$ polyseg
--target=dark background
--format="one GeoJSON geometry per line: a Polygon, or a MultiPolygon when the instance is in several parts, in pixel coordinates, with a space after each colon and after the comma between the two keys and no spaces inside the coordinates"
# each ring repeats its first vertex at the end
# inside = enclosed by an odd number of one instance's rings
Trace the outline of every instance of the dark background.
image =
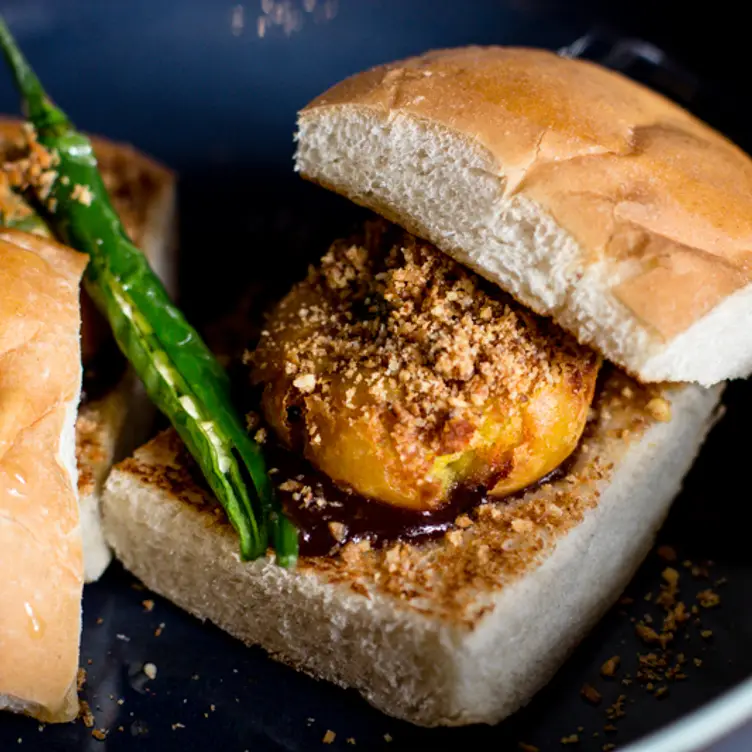
{"type": "MultiPolygon", "coordinates": [[[[0,0],[0,8],[51,93],[86,130],[131,142],[180,171],[184,238],[193,238],[198,248],[210,218],[215,217],[212,241],[225,246],[268,237],[267,229],[292,222],[307,227],[307,211],[324,220],[298,241],[311,247],[341,230],[339,219],[350,209],[301,185],[291,171],[292,137],[297,109],[331,84],[363,68],[439,46],[492,43],[543,46],[556,49],[597,28],[622,38],[639,37],[655,43],[700,79],[676,85],[677,75],[668,91],[744,146],[751,142],[747,129],[749,28],[743,23],[742,4],[725,0],[706,5],[635,0],[316,0],[314,12],[303,12],[304,0],[288,0],[287,7],[299,11],[302,23],[292,31],[270,21],[281,2],[270,0],[237,3],[232,0],[0,0]],[[242,7],[243,28],[232,32],[232,17],[242,7]],[[260,15],[268,22],[263,39],[256,32],[260,15]]],[[[220,264],[184,275],[183,298],[192,316],[200,318],[213,307],[202,305],[190,310],[198,295],[217,294],[217,304],[226,304],[264,261],[257,247],[253,256],[236,247],[237,274],[229,278],[220,264]]],[[[0,111],[14,111],[17,102],[7,79],[0,74],[0,111]]],[[[660,76],[651,76],[651,85],[660,85],[660,76]]]]}
{"type": "MultiPolygon", "coordinates": [[[[749,34],[744,3],[723,1],[707,4],[578,0],[340,0],[333,14],[331,0],[320,0],[291,33],[270,22],[263,38],[257,34],[258,17],[272,18],[259,1],[243,3],[243,29],[231,29],[237,3],[224,0],[0,0],[0,9],[51,94],[83,129],[133,143],[180,172],[182,306],[200,325],[233,308],[239,296],[250,289],[265,293],[259,300],[276,298],[358,214],[349,203],[300,180],[291,170],[295,111],[335,81],[366,67],[440,46],[499,43],[558,48],[597,28],[604,41],[590,51],[681,101],[749,150],[749,34]],[[669,54],[655,63],[640,61],[612,44],[632,38],[648,40],[669,54]]],[[[560,749],[559,739],[583,727],[580,750],[600,750],[604,742],[626,743],[696,708],[752,673],[752,568],[748,545],[748,438],[752,412],[748,383],[738,382],[727,391],[728,415],[714,431],[660,539],[677,547],[679,560],[712,561],[709,578],[682,576],[687,599],[716,580],[726,578],[721,608],[703,613],[703,628],[712,630],[714,639],[703,639],[694,625],[680,646],[689,656],[702,658],[703,667],[659,702],[637,685],[629,688],[628,712],[615,736],[604,736],[604,709],[623,689],[598,677],[601,663],[615,653],[624,655],[625,671],[634,671],[640,645],[630,620],[651,609],[643,595],[658,590],[665,562],[652,554],[629,590],[636,603],[628,609],[615,608],[530,708],[498,728],[424,732],[384,718],[355,696],[283,668],[160,600],[148,615],[140,604],[146,597],[117,566],[100,583],[85,590],[83,656],[90,675],[86,692],[99,726],[111,732],[104,743],[94,740],[82,724],[41,731],[26,719],[0,718],[0,748],[59,750],[263,750],[319,748],[326,728],[337,731],[336,749],[349,749],[346,738],[357,738],[357,748],[419,749],[449,745],[514,751],[521,740],[545,749],[560,749]],[[593,682],[604,695],[604,705],[592,708],[578,696],[583,682],[593,682]],[[158,664],[158,679],[147,684],[140,668],[146,660],[158,664]],[[385,748],[383,733],[392,734],[395,742],[385,748]],[[153,635],[160,623],[167,624],[161,638],[153,635]]],[[[17,112],[17,101],[7,78],[0,70],[0,112],[17,112]]],[[[749,738],[723,750],[752,749],[749,738]]]]}

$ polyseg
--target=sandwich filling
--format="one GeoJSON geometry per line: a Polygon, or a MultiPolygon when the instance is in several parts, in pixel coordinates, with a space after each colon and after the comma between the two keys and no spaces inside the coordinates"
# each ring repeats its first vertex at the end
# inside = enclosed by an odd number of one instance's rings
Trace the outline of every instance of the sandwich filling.
{"type": "MultiPolygon", "coordinates": [[[[282,492],[291,491],[302,506],[331,502],[334,487],[339,507],[390,506],[403,517],[440,513],[470,491],[497,498],[518,492],[552,473],[573,453],[585,428],[601,358],[548,321],[538,317],[429,244],[382,220],[368,223],[359,237],[335,242],[317,266],[272,311],[254,352],[248,355],[252,382],[262,388],[261,404],[264,418],[285,450],[308,461],[324,478],[303,483],[301,474],[278,473],[282,492]]],[[[272,448],[271,465],[285,462],[272,448]]]]}

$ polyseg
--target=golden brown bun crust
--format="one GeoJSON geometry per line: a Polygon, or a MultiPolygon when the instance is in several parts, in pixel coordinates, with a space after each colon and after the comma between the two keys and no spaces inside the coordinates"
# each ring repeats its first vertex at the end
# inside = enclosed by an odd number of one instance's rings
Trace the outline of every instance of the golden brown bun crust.
{"type": "Polygon", "coordinates": [[[688,328],[725,298],[752,281],[752,160],[737,147],[675,104],[624,77],[589,62],[563,58],[546,51],[519,48],[473,47],[432,52],[360,73],[331,88],[306,107],[302,115],[316,108],[338,106],[364,107],[426,119],[484,145],[506,177],[506,192],[523,194],[539,203],[578,241],[594,262],[631,259],[636,270],[614,293],[642,322],[669,339],[688,328]]]}
{"type": "Polygon", "coordinates": [[[56,243],[14,230],[0,230],[0,393],[0,598],[0,697],[27,704],[26,711],[42,720],[71,720],[76,714],[75,687],[78,659],[83,568],[83,557],[73,459],[73,421],[81,383],[79,282],[88,258],[56,243]]]}

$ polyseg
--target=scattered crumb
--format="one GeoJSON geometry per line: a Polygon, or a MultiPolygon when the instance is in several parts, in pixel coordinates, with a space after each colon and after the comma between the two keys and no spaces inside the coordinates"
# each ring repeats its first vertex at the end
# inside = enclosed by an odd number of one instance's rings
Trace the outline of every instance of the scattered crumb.
{"type": "Polygon", "coordinates": [[[661,397],[655,397],[648,402],[646,406],[647,411],[656,421],[663,422],[667,422],[671,420],[671,407],[668,401],[661,397]]]}
{"type": "Polygon", "coordinates": [[[87,678],[87,673],[85,669],[79,667],[77,674],[77,690],[80,692],[86,684],[87,678]]]}
{"type": "Polygon", "coordinates": [[[623,706],[626,699],[626,695],[619,695],[616,701],[606,710],[606,714],[609,720],[624,717],[626,713],[623,706]]]}
{"type": "Polygon", "coordinates": [[[707,589],[697,593],[697,600],[703,608],[712,608],[720,604],[720,596],[711,590],[707,589]]]}
{"type": "Polygon", "coordinates": [[[389,733],[385,733],[383,737],[386,742],[389,743],[393,740],[393,738],[389,733]]]}
{"type": "Polygon", "coordinates": [[[655,695],[654,696],[659,699],[667,695],[668,693],[668,687],[666,686],[661,686],[655,691],[655,695]]]}
{"type": "Polygon", "coordinates": [[[674,589],[678,588],[679,575],[678,571],[674,568],[670,567],[666,567],[662,573],[662,577],[666,583],[669,588],[674,589]]]}
{"type": "Polygon", "coordinates": [[[525,533],[529,533],[533,531],[535,526],[533,522],[529,519],[514,519],[511,523],[511,527],[515,532],[524,534],[525,533]]]}
{"type": "Polygon", "coordinates": [[[153,600],[149,599],[142,601],[142,604],[146,612],[151,612],[153,609],[155,604],[153,600]]]}
{"type": "Polygon", "coordinates": [[[315,375],[311,373],[307,373],[297,377],[293,381],[293,386],[305,393],[310,393],[314,391],[316,386],[316,379],[315,375]]]}
{"type": "Polygon", "coordinates": [[[336,541],[341,542],[345,539],[346,533],[346,527],[343,523],[339,522],[331,521],[328,525],[329,530],[332,536],[336,541]]]}
{"type": "Polygon", "coordinates": [[[704,639],[708,639],[712,637],[713,633],[712,630],[707,629],[701,631],[700,634],[704,639]]]}
{"type": "Polygon", "coordinates": [[[600,672],[603,677],[612,677],[616,672],[620,664],[620,656],[617,655],[612,657],[602,664],[600,672]]]}
{"type": "Polygon", "coordinates": [[[663,545],[658,548],[656,552],[659,557],[668,562],[673,562],[677,561],[677,554],[675,550],[672,546],[667,545],[663,545]]]}
{"type": "Polygon", "coordinates": [[[255,432],[254,439],[258,444],[264,444],[267,439],[267,432],[266,428],[262,427],[255,432]]]}
{"type": "Polygon", "coordinates": [[[579,738],[578,734],[573,734],[566,737],[561,737],[561,744],[565,745],[570,744],[574,744],[579,743],[579,738]]]}
{"type": "Polygon", "coordinates": [[[661,638],[655,630],[642,622],[636,624],[635,630],[640,639],[647,644],[661,642],[661,638]]]}
{"type": "Polygon", "coordinates": [[[616,749],[616,748],[615,744],[611,743],[607,743],[602,746],[603,752],[611,752],[611,751],[616,749]]]}
{"type": "Polygon", "coordinates": [[[518,742],[518,746],[521,752],[540,752],[538,747],[522,742],[518,742]]]}
{"type": "Polygon", "coordinates": [[[150,662],[143,665],[143,672],[150,680],[154,680],[157,675],[157,668],[155,664],[150,662]]]}
{"type": "Polygon", "coordinates": [[[456,548],[460,546],[463,540],[463,533],[459,530],[449,530],[445,535],[446,538],[452,546],[456,548]]]}
{"type": "Polygon", "coordinates": [[[77,201],[86,207],[90,206],[93,200],[94,196],[89,187],[81,184],[76,184],[73,189],[70,196],[72,200],[77,201]]]}
{"type": "Polygon", "coordinates": [[[327,730],[322,740],[324,744],[331,744],[335,741],[336,733],[330,730],[327,730]]]}
{"type": "Polygon", "coordinates": [[[80,703],[79,712],[79,716],[84,724],[88,728],[93,728],[95,720],[95,718],[88,703],[83,699],[80,703]]]}
{"type": "Polygon", "coordinates": [[[580,692],[581,696],[586,700],[591,703],[595,705],[599,704],[601,702],[602,698],[601,694],[593,687],[589,684],[585,684],[582,688],[580,692]]]}
{"type": "Polygon", "coordinates": [[[124,698],[120,698],[117,700],[117,704],[120,706],[122,706],[125,702],[124,698]]]}
{"type": "Polygon", "coordinates": [[[101,625],[104,623],[104,619],[102,617],[98,617],[96,620],[96,625],[101,625]]]}
{"type": "Polygon", "coordinates": [[[185,725],[181,723],[177,722],[178,723],[173,723],[171,727],[173,731],[177,730],[178,729],[184,729],[185,725]]]}
{"type": "Polygon", "coordinates": [[[702,666],[702,659],[698,658],[694,658],[693,661],[695,666],[698,667],[702,666]]]}
{"type": "Polygon", "coordinates": [[[160,623],[156,629],[155,630],[154,635],[155,637],[159,637],[162,633],[165,627],[165,623],[160,623]]]}
{"type": "Polygon", "coordinates": [[[351,737],[346,740],[347,744],[354,745],[356,744],[356,740],[353,738],[351,737]]]}
{"type": "Polygon", "coordinates": [[[94,729],[91,733],[92,737],[99,741],[104,741],[107,736],[107,731],[104,729],[94,729]]]}

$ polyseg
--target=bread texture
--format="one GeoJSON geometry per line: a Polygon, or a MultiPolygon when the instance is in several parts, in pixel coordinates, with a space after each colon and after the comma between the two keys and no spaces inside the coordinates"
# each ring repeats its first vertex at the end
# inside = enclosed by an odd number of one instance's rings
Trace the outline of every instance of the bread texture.
{"type": "MultiPolygon", "coordinates": [[[[76,427],[77,453],[86,581],[91,582],[98,579],[110,563],[112,556],[101,531],[99,504],[102,485],[115,459],[123,458],[147,438],[155,412],[135,374],[127,367],[108,369],[117,374],[113,382],[103,388],[95,388],[96,397],[82,404],[76,427]]],[[[170,170],[128,145],[116,143],[94,136],[92,140],[105,184],[131,238],[145,254],[171,294],[176,294],[176,177],[170,170]]],[[[96,361],[102,350],[105,358],[120,358],[119,354],[107,346],[112,342],[109,326],[83,291],[81,297],[83,322],[82,347],[84,361],[96,361]]],[[[16,120],[0,118],[0,154],[4,153],[21,137],[21,122],[16,120]]]]}
{"type": "Polygon", "coordinates": [[[621,592],[648,551],[665,514],[714,419],[722,387],[705,389],[695,385],[644,387],[613,368],[598,393],[589,426],[568,474],[514,499],[486,503],[439,539],[420,544],[395,543],[376,549],[363,542],[347,544],[336,556],[303,558],[295,572],[279,568],[268,558],[245,564],[239,560],[237,538],[212,496],[196,484],[182,443],[170,429],[112,469],[102,498],[105,536],[124,565],[149,587],[201,619],[208,619],[246,643],[260,645],[275,658],[315,676],[359,691],[370,703],[387,714],[424,726],[496,723],[529,701],[621,592]],[[593,576],[582,577],[583,561],[593,576]]]}
{"type": "Polygon", "coordinates": [[[78,712],[76,685],[81,624],[81,601],[84,573],[75,453],[75,420],[81,385],[79,283],[88,258],[56,243],[13,230],[1,230],[0,241],[0,465],[0,709],[9,709],[51,722],[72,720],[78,712]]]}
{"type": "Polygon", "coordinates": [[[436,51],[366,71],[341,82],[311,102],[298,116],[296,168],[303,176],[372,209],[427,240],[497,284],[535,311],[548,317],[644,382],[697,382],[705,386],[752,373],[752,342],[741,323],[752,316],[752,161],[740,149],[675,104],[623,76],[586,61],[563,58],[547,51],[517,48],[473,47],[436,51]]]}

